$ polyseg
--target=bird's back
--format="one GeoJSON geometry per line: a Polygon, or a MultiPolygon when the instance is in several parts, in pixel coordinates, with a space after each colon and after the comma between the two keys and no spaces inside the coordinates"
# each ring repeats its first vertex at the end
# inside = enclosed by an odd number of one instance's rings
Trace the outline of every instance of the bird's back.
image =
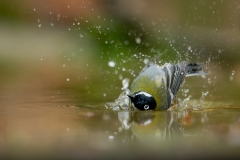
{"type": "Polygon", "coordinates": [[[185,77],[185,76],[201,74],[203,73],[202,71],[203,65],[201,64],[193,63],[181,62],[177,64],[173,64],[167,63],[162,66],[156,65],[158,64],[151,63],[146,66],[135,79],[132,84],[131,88],[131,92],[134,93],[140,91],[144,91],[150,93],[155,99],[157,103],[157,105],[156,109],[165,110],[169,108],[175,98],[180,87],[185,77]]]}

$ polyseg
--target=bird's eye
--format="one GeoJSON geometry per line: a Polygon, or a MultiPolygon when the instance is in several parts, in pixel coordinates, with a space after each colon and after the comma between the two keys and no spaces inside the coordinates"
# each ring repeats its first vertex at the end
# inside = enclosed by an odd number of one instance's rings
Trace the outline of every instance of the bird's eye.
{"type": "Polygon", "coordinates": [[[149,105],[144,105],[144,109],[147,110],[149,109],[149,105]]]}

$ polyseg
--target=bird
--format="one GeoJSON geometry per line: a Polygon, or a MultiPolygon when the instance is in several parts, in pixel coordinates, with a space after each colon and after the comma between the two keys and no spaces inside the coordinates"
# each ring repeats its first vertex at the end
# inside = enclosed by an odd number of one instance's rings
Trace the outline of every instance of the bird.
{"type": "Polygon", "coordinates": [[[130,88],[130,94],[126,95],[130,98],[130,101],[134,108],[140,110],[167,110],[173,105],[176,100],[176,98],[179,88],[182,84],[186,76],[200,75],[204,74],[203,69],[204,64],[200,63],[191,63],[184,61],[175,64],[167,63],[161,66],[155,63],[151,62],[147,64],[135,79],[134,79],[130,88]]]}

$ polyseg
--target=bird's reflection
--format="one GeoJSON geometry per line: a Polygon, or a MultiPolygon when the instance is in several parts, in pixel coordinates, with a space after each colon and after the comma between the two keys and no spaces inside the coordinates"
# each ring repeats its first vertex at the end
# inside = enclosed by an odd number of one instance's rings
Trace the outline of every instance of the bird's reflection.
{"type": "Polygon", "coordinates": [[[151,140],[170,140],[180,137],[178,136],[182,136],[182,132],[181,128],[177,122],[177,114],[176,112],[172,112],[166,111],[168,112],[154,111],[156,112],[150,111],[143,111],[145,112],[139,111],[132,112],[130,111],[119,111],[118,114],[118,118],[122,125],[122,127],[126,130],[130,130],[134,136],[138,139],[146,141],[151,140]]]}

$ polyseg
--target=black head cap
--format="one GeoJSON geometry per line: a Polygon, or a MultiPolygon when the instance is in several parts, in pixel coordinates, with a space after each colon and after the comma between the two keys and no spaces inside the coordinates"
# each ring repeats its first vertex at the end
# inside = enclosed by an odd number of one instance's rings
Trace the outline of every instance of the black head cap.
{"type": "Polygon", "coordinates": [[[132,95],[128,95],[128,96],[131,100],[135,107],[139,109],[140,110],[154,110],[156,107],[156,101],[152,95],[146,92],[141,91],[137,91],[139,92],[136,92],[132,95]]]}

